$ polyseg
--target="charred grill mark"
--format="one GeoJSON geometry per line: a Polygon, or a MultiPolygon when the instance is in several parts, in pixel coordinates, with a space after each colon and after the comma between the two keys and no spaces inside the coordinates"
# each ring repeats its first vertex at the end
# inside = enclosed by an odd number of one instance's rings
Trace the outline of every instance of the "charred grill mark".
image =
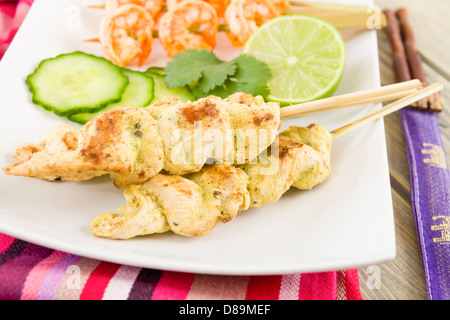
{"type": "Polygon", "coordinates": [[[115,112],[113,112],[106,118],[99,118],[95,123],[96,127],[95,128],[98,133],[99,134],[95,134],[86,147],[80,150],[81,154],[90,161],[96,164],[103,158],[107,156],[107,154],[103,154],[105,147],[110,144],[114,144],[115,140],[120,136],[121,130],[120,126],[115,124],[120,123],[120,119],[123,113],[120,109],[115,112]]]}
{"type": "Polygon", "coordinates": [[[140,179],[143,179],[145,177],[146,173],[145,171],[140,171],[138,175],[140,179]]]}
{"type": "Polygon", "coordinates": [[[198,106],[195,104],[189,104],[184,107],[180,109],[181,114],[185,119],[188,122],[193,124],[194,122],[203,120],[204,118],[209,117],[214,118],[218,117],[219,113],[219,109],[217,108],[216,104],[209,99],[205,99],[199,103],[202,103],[198,106]]]}
{"type": "Polygon", "coordinates": [[[298,143],[293,141],[281,139],[279,139],[279,151],[278,158],[281,159],[282,159],[289,155],[290,151],[295,148],[300,148],[305,145],[302,143],[298,143]]]}
{"type": "Polygon", "coordinates": [[[64,143],[68,148],[68,150],[74,150],[77,148],[78,140],[78,136],[71,133],[65,133],[63,138],[62,140],[64,143]]]}
{"type": "Polygon", "coordinates": [[[34,154],[42,151],[43,150],[39,147],[35,145],[29,145],[22,149],[23,150],[28,151],[31,153],[29,154],[34,154]]]}
{"type": "Polygon", "coordinates": [[[261,116],[256,116],[253,118],[253,122],[255,125],[259,125],[263,122],[272,120],[274,117],[275,116],[271,113],[266,113],[265,115],[261,116]]]}

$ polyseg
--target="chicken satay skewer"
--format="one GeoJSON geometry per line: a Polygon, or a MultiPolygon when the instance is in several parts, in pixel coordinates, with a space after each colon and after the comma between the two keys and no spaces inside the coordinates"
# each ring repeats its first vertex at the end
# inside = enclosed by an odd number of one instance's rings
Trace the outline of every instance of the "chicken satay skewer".
{"type": "Polygon", "coordinates": [[[136,236],[169,231],[186,236],[202,236],[213,230],[218,221],[227,222],[235,218],[240,211],[278,201],[287,190],[292,187],[303,190],[308,190],[323,182],[328,176],[330,169],[330,154],[332,140],[337,137],[370,121],[374,121],[411,104],[442,89],[442,84],[437,83],[408,96],[357,120],[329,132],[321,126],[316,124],[303,128],[293,126],[281,133],[278,140],[279,153],[269,155],[269,164],[275,160],[279,167],[272,173],[268,172],[267,163],[248,164],[241,166],[219,165],[205,166],[201,171],[184,177],[164,174],[160,174],[140,185],[132,185],[126,188],[124,194],[128,203],[120,208],[117,213],[107,212],[96,217],[91,224],[91,231],[97,236],[118,239],[128,239],[136,236]]]}
{"type": "MultiPolygon", "coordinates": [[[[182,174],[199,171],[204,163],[189,160],[187,163],[175,164],[173,156],[177,150],[185,151],[184,144],[189,143],[196,132],[194,124],[200,122],[206,127],[215,128],[224,132],[225,139],[231,134],[226,131],[232,129],[241,129],[241,133],[251,129],[258,131],[263,128],[269,136],[265,144],[260,142],[256,156],[271,144],[281,124],[280,108],[274,103],[264,103],[263,98],[237,93],[224,100],[208,98],[185,104],[176,99],[169,99],[144,109],[127,106],[120,106],[101,113],[92,119],[79,131],[72,128],[69,135],[77,142],[68,150],[55,150],[34,145],[19,147],[16,154],[24,154],[25,149],[33,150],[20,157],[16,156],[17,162],[5,168],[4,172],[10,175],[34,177],[45,180],[84,181],[100,175],[110,174],[117,188],[145,181],[158,173],[163,169],[172,174],[182,174]],[[185,135],[178,134],[178,140],[174,141],[177,131],[182,129],[185,135]],[[182,147],[174,151],[174,147],[182,147]]],[[[350,106],[358,105],[358,101],[369,102],[379,102],[398,94],[402,95],[421,86],[420,81],[412,81],[364,91],[354,94],[339,96],[323,100],[327,107],[322,107],[320,103],[312,102],[318,111],[331,110],[330,101],[339,102],[338,108],[343,104],[350,106]],[[384,94],[380,98],[375,94],[384,94]]],[[[301,115],[315,111],[306,104],[289,107],[289,116],[294,116],[295,107],[301,115]]],[[[234,150],[226,150],[225,156],[234,150]]],[[[204,153],[201,159],[205,159],[204,153]]]]}

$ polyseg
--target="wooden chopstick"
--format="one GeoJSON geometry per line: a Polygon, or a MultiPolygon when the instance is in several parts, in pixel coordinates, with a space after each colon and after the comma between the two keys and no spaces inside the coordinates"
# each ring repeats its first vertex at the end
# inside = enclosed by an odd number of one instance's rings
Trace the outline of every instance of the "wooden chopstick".
{"type": "MultiPolygon", "coordinates": [[[[422,61],[416,49],[415,39],[412,28],[409,23],[408,13],[405,7],[397,10],[395,14],[398,20],[401,33],[401,37],[406,56],[407,63],[409,67],[410,73],[412,78],[419,79],[424,86],[428,85],[422,65],[422,61]]],[[[423,110],[429,110],[437,112],[441,112],[443,109],[443,101],[442,92],[439,92],[434,95],[420,101],[411,106],[423,110]]],[[[394,24],[394,21],[390,22],[394,24]]]]}
{"type": "Polygon", "coordinates": [[[421,82],[416,79],[389,85],[374,89],[365,90],[318,100],[281,108],[281,118],[287,118],[301,116],[314,113],[338,109],[343,108],[363,105],[373,103],[377,103],[395,100],[413,93],[422,86],[421,82]]]}
{"type": "Polygon", "coordinates": [[[443,83],[435,83],[428,86],[417,91],[417,92],[402,98],[384,107],[358,119],[335,129],[330,132],[334,138],[352,130],[366,123],[377,120],[387,115],[397,111],[401,109],[410,105],[415,102],[425,98],[440,91],[443,87],[443,83]]]}

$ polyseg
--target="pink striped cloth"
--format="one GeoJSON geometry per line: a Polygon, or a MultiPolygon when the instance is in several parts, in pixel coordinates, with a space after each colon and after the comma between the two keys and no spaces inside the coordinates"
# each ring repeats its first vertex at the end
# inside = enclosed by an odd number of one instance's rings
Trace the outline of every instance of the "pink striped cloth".
{"type": "Polygon", "coordinates": [[[5,52],[16,33],[21,24],[29,9],[32,4],[33,0],[22,0],[14,1],[0,0],[0,59],[2,58],[5,52]]]}
{"type": "Polygon", "coordinates": [[[356,269],[336,272],[309,273],[265,276],[232,276],[197,274],[149,269],[112,263],[83,257],[50,249],[20,240],[4,234],[0,234],[0,300],[363,300],[360,293],[358,273],[356,269]]]}
{"type": "MultiPolygon", "coordinates": [[[[359,284],[358,271],[354,269],[344,271],[266,276],[231,276],[196,274],[149,269],[112,263],[83,257],[43,247],[0,233],[0,300],[159,300],[323,300],[362,300],[359,284]]],[[[33,0],[6,1],[0,0],[0,58],[2,57],[31,5],[33,0]]]]}

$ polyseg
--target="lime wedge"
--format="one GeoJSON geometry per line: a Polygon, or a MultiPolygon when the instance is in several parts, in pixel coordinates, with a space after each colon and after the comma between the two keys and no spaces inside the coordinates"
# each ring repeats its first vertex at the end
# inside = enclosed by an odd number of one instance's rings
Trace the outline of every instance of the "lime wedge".
{"type": "Polygon", "coordinates": [[[267,63],[272,73],[272,77],[268,84],[270,94],[267,99],[278,102],[282,105],[296,104],[331,96],[337,88],[344,72],[346,56],[345,44],[338,30],[327,22],[308,16],[297,15],[293,16],[281,16],[263,24],[249,39],[243,49],[243,53],[249,54],[267,63]]]}

